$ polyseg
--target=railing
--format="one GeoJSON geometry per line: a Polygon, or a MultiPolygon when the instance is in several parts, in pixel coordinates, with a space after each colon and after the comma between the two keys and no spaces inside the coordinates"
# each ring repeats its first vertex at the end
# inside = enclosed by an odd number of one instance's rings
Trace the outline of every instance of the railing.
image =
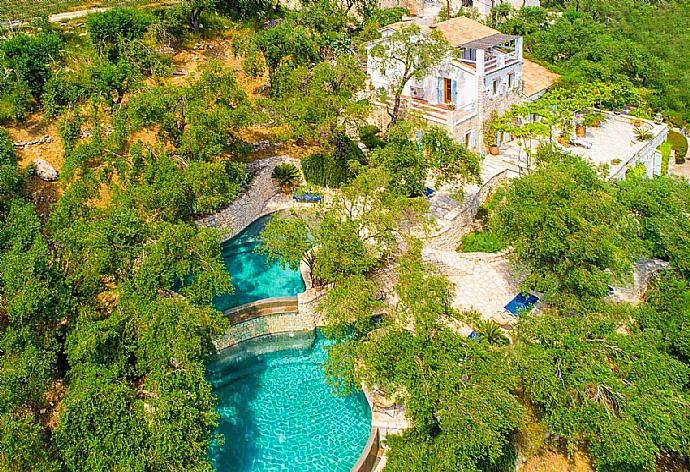
{"type": "Polygon", "coordinates": [[[485,61],[484,66],[484,70],[487,72],[505,67],[505,66],[517,61],[518,59],[516,50],[509,53],[496,55],[485,61]]]}

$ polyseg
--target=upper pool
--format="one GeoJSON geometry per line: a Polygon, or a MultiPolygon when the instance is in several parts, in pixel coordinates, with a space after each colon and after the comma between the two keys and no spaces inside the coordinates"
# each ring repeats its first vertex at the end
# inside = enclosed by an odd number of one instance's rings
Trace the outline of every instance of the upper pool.
{"type": "Polygon", "coordinates": [[[214,444],[209,451],[216,472],[257,472],[264,471],[309,472],[315,471],[346,472],[355,464],[367,441],[370,432],[371,414],[367,401],[362,393],[344,397],[333,395],[331,388],[326,382],[322,365],[326,358],[328,341],[319,334],[308,332],[293,335],[275,335],[244,342],[238,346],[221,352],[208,366],[208,378],[217,396],[220,421],[218,432],[224,439],[224,444],[214,444]]]}
{"type": "Polygon", "coordinates": [[[258,219],[237,235],[221,245],[221,253],[226,269],[231,276],[234,289],[233,293],[216,297],[214,304],[218,310],[224,311],[231,308],[266,298],[295,296],[305,290],[305,285],[300,272],[289,268],[283,268],[280,262],[269,263],[265,255],[255,252],[259,242],[258,237],[271,216],[267,215],[258,219]]]}

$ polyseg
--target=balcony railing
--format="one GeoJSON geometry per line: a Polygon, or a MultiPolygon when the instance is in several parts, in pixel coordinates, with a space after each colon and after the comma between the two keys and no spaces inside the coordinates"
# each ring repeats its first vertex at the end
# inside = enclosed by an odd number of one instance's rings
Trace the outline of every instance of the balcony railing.
{"type": "Polygon", "coordinates": [[[488,72],[499,69],[518,61],[518,56],[516,50],[508,53],[495,55],[490,57],[485,60],[484,64],[484,68],[485,72],[488,72]]]}

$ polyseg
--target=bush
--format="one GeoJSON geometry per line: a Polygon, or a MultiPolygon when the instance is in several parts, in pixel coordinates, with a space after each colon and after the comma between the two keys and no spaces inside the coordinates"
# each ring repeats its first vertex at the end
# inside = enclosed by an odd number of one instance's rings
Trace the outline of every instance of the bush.
{"type": "Polygon", "coordinates": [[[458,250],[462,252],[478,252],[495,253],[501,251],[507,247],[506,243],[502,240],[494,233],[488,230],[469,233],[463,236],[458,250]]]}
{"type": "Polygon", "coordinates": [[[667,140],[658,148],[662,156],[661,169],[661,175],[664,176],[668,174],[670,157],[671,152],[672,148],[671,144],[667,140]]]}
{"type": "Polygon", "coordinates": [[[298,184],[300,179],[300,172],[294,164],[284,163],[276,166],[272,173],[272,177],[279,185],[285,189],[290,189],[298,184]]]}
{"type": "Polygon", "coordinates": [[[361,142],[370,150],[374,149],[381,148],[386,144],[378,135],[380,129],[373,125],[367,125],[360,128],[358,132],[361,142]]]}
{"type": "Polygon", "coordinates": [[[350,170],[350,162],[355,161],[362,165],[366,165],[366,158],[361,150],[357,146],[355,142],[346,137],[341,137],[338,145],[335,150],[330,156],[318,153],[309,156],[302,161],[302,168],[305,178],[309,184],[325,187],[335,188],[350,181],[354,177],[354,173],[350,170]]]}
{"type": "Polygon", "coordinates": [[[683,135],[679,133],[674,131],[670,131],[668,135],[668,140],[671,144],[676,153],[676,161],[680,163],[684,162],[688,151],[688,144],[687,139],[683,135]]]}

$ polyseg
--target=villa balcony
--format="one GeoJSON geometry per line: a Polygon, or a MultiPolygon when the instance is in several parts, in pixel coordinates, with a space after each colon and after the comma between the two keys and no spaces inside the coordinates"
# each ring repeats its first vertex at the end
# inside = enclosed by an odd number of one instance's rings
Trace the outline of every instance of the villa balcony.
{"type": "MultiPolygon", "coordinates": [[[[401,107],[405,112],[412,113],[420,117],[433,124],[447,128],[451,132],[457,124],[475,115],[477,110],[476,101],[456,107],[451,105],[441,104],[434,104],[422,99],[409,96],[403,96],[401,107]]],[[[387,106],[392,107],[394,102],[389,99],[387,106]]],[[[376,105],[385,106],[381,102],[376,105]]]]}
{"type": "Polygon", "coordinates": [[[459,62],[466,66],[468,66],[473,70],[477,70],[478,66],[481,69],[482,64],[484,73],[488,73],[516,63],[519,59],[517,51],[511,51],[506,53],[501,53],[487,54],[484,58],[482,62],[481,59],[477,60],[466,58],[459,59],[459,62]]]}

